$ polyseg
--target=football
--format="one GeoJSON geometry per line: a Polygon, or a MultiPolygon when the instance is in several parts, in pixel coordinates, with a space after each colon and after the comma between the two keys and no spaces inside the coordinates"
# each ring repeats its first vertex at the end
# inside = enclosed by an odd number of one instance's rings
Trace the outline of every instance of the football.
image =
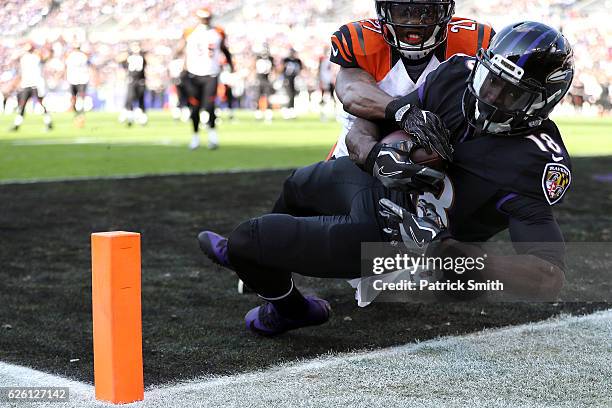
{"type": "MultiPolygon", "coordinates": [[[[421,147],[417,147],[411,153],[410,157],[413,162],[419,164],[438,170],[445,170],[445,161],[433,150],[431,154],[421,147]]],[[[380,143],[388,144],[392,144],[407,140],[414,141],[414,138],[403,130],[398,130],[389,134],[382,139],[380,143]]]]}

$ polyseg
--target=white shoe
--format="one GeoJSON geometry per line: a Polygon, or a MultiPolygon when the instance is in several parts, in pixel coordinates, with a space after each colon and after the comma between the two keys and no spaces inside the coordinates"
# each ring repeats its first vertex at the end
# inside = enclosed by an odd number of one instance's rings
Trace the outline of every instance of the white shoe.
{"type": "Polygon", "coordinates": [[[137,116],[137,123],[142,126],[143,126],[147,125],[148,121],[148,116],[144,113],[142,113],[137,116]]]}
{"type": "Polygon", "coordinates": [[[199,134],[194,134],[189,145],[189,147],[192,151],[193,150],[197,149],[200,145],[200,139],[199,134]]]}
{"type": "Polygon", "coordinates": [[[24,117],[20,115],[17,115],[14,120],[14,127],[16,128],[20,127],[23,123],[24,121],[24,117]]]}
{"type": "Polygon", "coordinates": [[[273,114],[272,110],[268,109],[265,113],[265,123],[267,124],[271,124],[273,119],[273,114]]]}
{"type": "Polygon", "coordinates": [[[209,150],[213,150],[217,149],[219,144],[218,139],[218,135],[215,129],[209,129],[208,132],[208,148],[209,150]]]}
{"type": "Polygon", "coordinates": [[[133,125],[134,121],[134,112],[132,111],[126,111],[125,114],[124,118],[122,123],[126,123],[130,128],[133,125]]]}

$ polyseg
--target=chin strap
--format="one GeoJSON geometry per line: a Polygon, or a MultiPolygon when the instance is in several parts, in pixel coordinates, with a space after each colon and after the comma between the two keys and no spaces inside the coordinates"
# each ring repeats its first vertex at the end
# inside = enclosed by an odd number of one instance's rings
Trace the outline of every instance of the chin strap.
{"type": "Polygon", "coordinates": [[[437,48],[431,48],[426,50],[418,51],[398,50],[401,55],[407,59],[412,61],[416,60],[420,60],[425,58],[435,50],[437,48]]]}

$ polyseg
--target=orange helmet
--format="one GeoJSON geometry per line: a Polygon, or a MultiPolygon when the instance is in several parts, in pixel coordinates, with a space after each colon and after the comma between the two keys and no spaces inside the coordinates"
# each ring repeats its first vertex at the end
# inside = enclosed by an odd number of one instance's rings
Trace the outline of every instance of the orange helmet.
{"type": "Polygon", "coordinates": [[[201,19],[210,18],[212,17],[212,12],[210,8],[208,7],[201,7],[203,8],[199,8],[196,12],[196,16],[201,19]]]}

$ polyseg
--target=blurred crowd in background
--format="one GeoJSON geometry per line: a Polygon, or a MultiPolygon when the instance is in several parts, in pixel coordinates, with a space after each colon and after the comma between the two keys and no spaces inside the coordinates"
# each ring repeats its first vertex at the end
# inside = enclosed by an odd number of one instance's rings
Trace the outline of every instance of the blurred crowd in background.
{"type": "MultiPolygon", "coordinates": [[[[15,90],[19,58],[27,41],[50,57],[43,65],[50,109],[57,111],[69,110],[70,101],[65,72],[65,56],[77,44],[89,57],[91,76],[88,92],[88,109],[120,110],[124,105],[126,73],[121,64],[121,57],[135,41],[145,53],[147,61],[147,106],[153,108],[171,108],[176,102],[172,66],[175,59],[175,48],[185,29],[196,24],[194,10],[204,5],[199,1],[172,0],[4,0],[0,14],[0,97],[10,100],[15,90]]],[[[255,108],[257,104],[256,58],[267,53],[274,59],[274,68],[270,74],[275,93],[270,98],[271,106],[282,107],[288,99],[284,90],[283,61],[293,48],[304,66],[295,81],[297,92],[296,109],[305,110],[320,106],[322,92],[333,73],[327,72],[334,69],[327,63],[330,36],[338,27],[350,21],[375,17],[373,0],[288,0],[281,2],[265,0],[226,0],[209,4],[214,14],[213,24],[222,26],[227,36],[227,44],[234,57],[235,72],[222,74],[221,81],[231,85],[237,107],[255,108]]],[[[612,73],[612,27],[607,20],[611,14],[612,0],[521,0],[467,1],[457,0],[457,15],[490,23],[497,29],[526,17],[561,28],[575,49],[577,74],[573,87],[562,109],[597,114],[609,113],[611,107],[610,92],[612,73]]]]}

